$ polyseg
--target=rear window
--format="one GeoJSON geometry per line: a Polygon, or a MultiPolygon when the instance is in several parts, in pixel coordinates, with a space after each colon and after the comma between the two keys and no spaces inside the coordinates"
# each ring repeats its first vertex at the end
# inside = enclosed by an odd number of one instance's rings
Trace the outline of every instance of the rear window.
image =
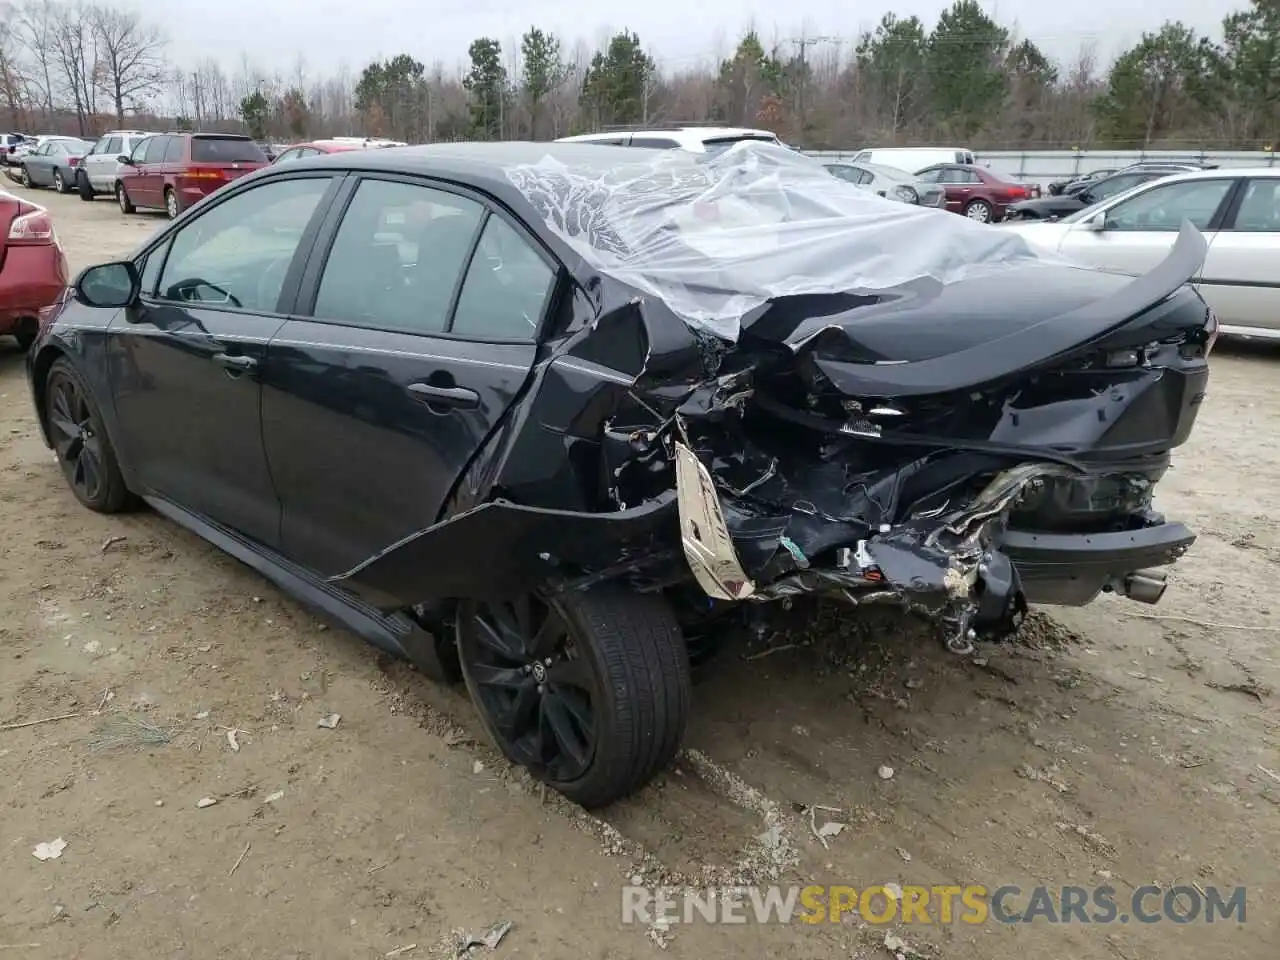
{"type": "Polygon", "coordinates": [[[769,135],[743,135],[739,136],[709,139],[703,142],[705,151],[709,154],[716,155],[725,151],[734,145],[741,142],[762,142],[774,144],[778,143],[777,138],[769,135]]]}
{"type": "Polygon", "coordinates": [[[252,140],[245,138],[221,137],[193,137],[191,141],[191,161],[196,162],[223,163],[267,163],[267,157],[260,147],[252,140]]]}

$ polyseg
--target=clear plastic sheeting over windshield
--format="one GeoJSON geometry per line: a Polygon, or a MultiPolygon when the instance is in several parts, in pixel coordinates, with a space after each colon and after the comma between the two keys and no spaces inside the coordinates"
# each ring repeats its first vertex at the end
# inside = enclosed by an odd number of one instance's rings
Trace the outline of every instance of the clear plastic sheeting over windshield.
{"type": "Polygon", "coordinates": [[[770,300],[784,296],[882,290],[927,277],[946,284],[1018,263],[1050,260],[1015,234],[939,210],[894,203],[831,176],[819,162],[784,147],[745,141],[710,157],[679,151],[636,152],[634,162],[602,147],[600,164],[585,160],[568,165],[548,155],[538,162],[507,167],[505,173],[559,237],[595,269],[665,303],[690,326],[736,342],[742,315],[770,300]]]}

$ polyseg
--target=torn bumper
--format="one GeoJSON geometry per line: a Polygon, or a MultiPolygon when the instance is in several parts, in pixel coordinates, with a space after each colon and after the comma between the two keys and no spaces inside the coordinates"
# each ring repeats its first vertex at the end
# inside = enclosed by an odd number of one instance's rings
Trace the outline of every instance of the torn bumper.
{"type": "Polygon", "coordinates": [[[1084,605],[1106,589],[1153,603],[1163,594],[1164,574],[1152,569],[1175,561],[1194,541],[1194,535],[1183,525],[1154,520],[1149,527],[1119,533],[1051,535],[1007,530],[1008,513],[1029,486],[1045,479],[1074,473],[1059,464],[1024,463],[1000,473],[966,505],[951,512],[878,527],[829,553],[825,562],[813,562],[782,536],[779,543],[795,558],[799,569],[770,582],[757,582],[747,575],[709,471],[686,445],[676,443],[677,479],[682,547],[699,584],[710,597],[731,600],[768,600],[808,593],[831,593],[854,604],[893,601],[939,621],[948,629],[948,647],[966,653],[979,635],[999,636],[1017,628],[1028,602],[1084,605]]]}
{"type": "Polygon", "coordinates": [[[1195,534],[1183,524],[1174,522],[1157,522],[1137,530],[1095,534],[1054,534],[1009,530],[1001,537],[1001,549],[1016,565],[1028,602],[1072,606],[1088,604],[1104,591],[1113,592],[1147,602],[1155,602],[1163,591],[1164,575],[1159,569],[1178,560],[1196,540],[1195,534]],[[1158,590],[1148,585],[1153,582],[1161,585],[1158,590]]]}

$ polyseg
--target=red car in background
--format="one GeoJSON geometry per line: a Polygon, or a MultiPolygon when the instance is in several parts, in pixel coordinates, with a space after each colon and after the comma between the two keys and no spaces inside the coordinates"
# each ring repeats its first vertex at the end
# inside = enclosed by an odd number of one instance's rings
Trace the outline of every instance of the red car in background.
{"type": "Polygon", "coordinates": [[[260,146],[248,136],[226,134],[157,134],[139,142],[130,155],[117,158],[121,167],[115,187],[116,198],[123,213],[133,213],[138,208],[162,209],[172,219],[201,199],[232,180],[268,165],[268,159],[260,146]]]}
{"type": "Polygon", "coordinates": [[[44,208],[0,190],[0,335],[14,336],[23,351],[29,347],[38,333],[42,314],[60,301],[68,283],[67,261],[56,236],[50,216],[44,208]]]}
{"type": "Polygon", "coordinates": [[[967,164],[940,164],[925,168],[914,175],[917,180],[941,185],[946,195],[946,208],[980,222],[994,222],[1002,220],[1009,204],[1040,197],[1040,186],[1021,183],[1003,178],[986,168],[967,164]]]}
{"type": "Polygon", "coordinates": [[[277,155],[272,163],[281,163],[317,155],[378,147],[405,146],[404,142],[388,140],[382,138],[336,137],[289,146],[277,155]]]}

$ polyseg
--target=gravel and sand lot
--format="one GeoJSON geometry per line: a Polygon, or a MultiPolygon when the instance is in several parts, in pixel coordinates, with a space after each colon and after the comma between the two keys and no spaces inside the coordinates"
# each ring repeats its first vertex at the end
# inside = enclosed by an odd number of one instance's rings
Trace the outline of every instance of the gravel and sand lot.
{"type": "MultiPolygon", "coordinates": [[[[1160,960],[1280,957],[1280,719],[1277,660],[1280,552],[1280,349],[1224,344],[1215,352],[1209,397],[1194,434],[1160,488],[1158,506],[1200,533],[1158,608],[1106,598],[1083,610],[1038,612],[1018,641],[957,659],[902,620],[826,608],[755,644],[728,651],[697,697],[685,754],[642,793],[595,816],[582,813],[509,768],[485,741],[463,690],[436,687],[338,629],[325,627],[246,568],[151,512],[105,518],[79,507],[40,441],[17,349],[4,340],[0,355],[0,957],[24,958],[451,958],[454,932],[513,923],[493,957],[886,958],[885,933],[900,937],[922,956],[959,960],[1160,960]],[[668,880],[851,884],[1115,885],[1121,899],[1141,885],[1247,888],[1246,923],[896,925],[676,925],[666,932],[621,923],[620,888],[639,874],[646,883],[668,880]],[[820,804],[844,830],[819,838],[806,809],[820,804]],[[32,850],[62,837],[62,855],[41,861],[32,850]]],[[[74,269],[129,251],[164,219],[122,215],[108,197],[91,204],[42,190],[33,197],[50,208],[74,269]]]]}

